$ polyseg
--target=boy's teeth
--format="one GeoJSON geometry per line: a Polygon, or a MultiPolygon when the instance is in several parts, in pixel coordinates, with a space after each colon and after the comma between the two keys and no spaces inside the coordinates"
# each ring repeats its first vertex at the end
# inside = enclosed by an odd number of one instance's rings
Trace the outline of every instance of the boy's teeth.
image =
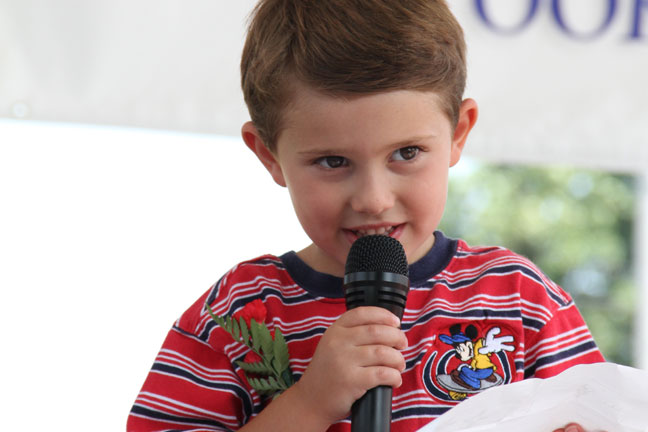
{"type": "Polygon", "coordinates": [[[368,235],[388,235],[393,231],[394,227],[382,227],[375,229],[361,230],[355,231],[359,238],[368,235]]]}

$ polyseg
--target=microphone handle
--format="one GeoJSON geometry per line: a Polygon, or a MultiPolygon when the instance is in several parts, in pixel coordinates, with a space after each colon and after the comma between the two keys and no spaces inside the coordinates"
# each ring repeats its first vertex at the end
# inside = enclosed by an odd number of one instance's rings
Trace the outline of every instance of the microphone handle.
{"type": "MultiPolygon", "coordinates": [[[[345,275],[344,284],[347,309],[352,309],[359,306],[378,306],[389,310],[401,319],[404,311],[409,287],[409,279],[404,275],[386,272],[357,272],[345,275]]],[[[392,408],[392,386],[379,386],[368,390],[360,399],[353,403],[351,413],[351,432],[390,432],[392,408]]]]}
{"type": "Polygon", "coordinates": [[[369,390],[359,399],[352,405],[351,424],[351,432],[390,432],[392,396],[392,388],[389,386],[379,386],[369,390]]]}

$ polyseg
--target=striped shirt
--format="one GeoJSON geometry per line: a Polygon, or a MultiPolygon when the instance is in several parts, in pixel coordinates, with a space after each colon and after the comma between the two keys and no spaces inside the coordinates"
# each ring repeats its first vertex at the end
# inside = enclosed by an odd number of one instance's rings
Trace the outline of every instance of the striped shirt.
{"type": "MultiPolygon", "coordinates": [[[[392,402],[392,432],[415,431],[470,396],[491,387],[533,377],[551,377],[576,364],[604,361],[572,299],[528,260],[501,247],[471,247],[461,240],[452,240],[437,231],[435,245],[426,256],[410,266],[410,290],[401,325],[410,343],[403,353],[406,363],[402,385],[394,390],[392,402]]],[[[236,430],[260,412],[270,402],[250,388],[242,370],[234,363],[245,358],[249,348],[237,342],[214,322],[205,310],[206,301],[218,316],[231,315],[255,299],[261,299],[268,310],[266,324],[270,329],[279,328],[286,338],[290,355],[290,366],[296,380],[303,374],[324,331],[346,310],[341,278],[316,272],[299,259],[293,251],[281,256],[267,255],[239,264],[228,272],[184,313],[171,329],[135,402],[128,420],[128,431],[193,431],[236,430]]],[[[329,431],[350,431],[350,420],[346,418],[330,426],[329,431]]]]}

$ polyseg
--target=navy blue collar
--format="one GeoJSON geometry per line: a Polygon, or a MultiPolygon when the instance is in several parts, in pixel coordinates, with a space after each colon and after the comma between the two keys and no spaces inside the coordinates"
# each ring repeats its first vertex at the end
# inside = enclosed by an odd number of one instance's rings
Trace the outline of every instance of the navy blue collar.
{"type": "MultiPolygon", "coordinates": [[[[291,251],[284,254],[280,257],[286,269],[295,282],[307,291],[315,296],[330,298],[344,298],[343,287],[343,279],[329,274],[319,272],[313,269],[300,259],[295,252],[291,251]]],[[[438,274],[447,266],[454,255],[457,247],[457,240],[447,238],[439,231],[435,231],[435,244],[427,254],[417,261],[409,266],[410,286],[418,286],[438,274]]]]}

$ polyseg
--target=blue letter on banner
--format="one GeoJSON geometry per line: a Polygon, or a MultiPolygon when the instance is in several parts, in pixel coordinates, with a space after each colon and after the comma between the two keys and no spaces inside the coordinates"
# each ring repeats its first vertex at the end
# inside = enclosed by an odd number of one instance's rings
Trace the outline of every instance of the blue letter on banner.
{"type": "Polygon", "coordinates": [[[552,10],[556,21],[559,26],[564,32],[573,37],[586,39],[593,38],[603,33],[611,23],[614,17],[616,11],[617,1],[615,0],[608,0],[608,11],[604,21],[600,28],[596,29],[594,32],[587,34],[578,34],[568,27],[563,17],[560,5],[560,0],[552,0],[552,10]]]}
{"type": "Polygon", "coordinates": [[[535,14],[539,4],[539,0],[531,0],[528,13],[524,20],[519,25],[512,27],[508,28],[504,28],[496,26],[489,18],[486,13],[484,5],[484,0],[475,0],[475,4],[480,17],[488,27],[495,31],[503,33],[515,33],[521,30],[527,26],[532,20],[535,14]]]}
{"type": "Polygon", "coordinates": [[[630,39],[639,39],[643,37],[642,26],[642,8],[648,8],[648,0],[635,0],[635,3],[633,13],[633,22],[632,29],[630,35],[630,39]]]}

